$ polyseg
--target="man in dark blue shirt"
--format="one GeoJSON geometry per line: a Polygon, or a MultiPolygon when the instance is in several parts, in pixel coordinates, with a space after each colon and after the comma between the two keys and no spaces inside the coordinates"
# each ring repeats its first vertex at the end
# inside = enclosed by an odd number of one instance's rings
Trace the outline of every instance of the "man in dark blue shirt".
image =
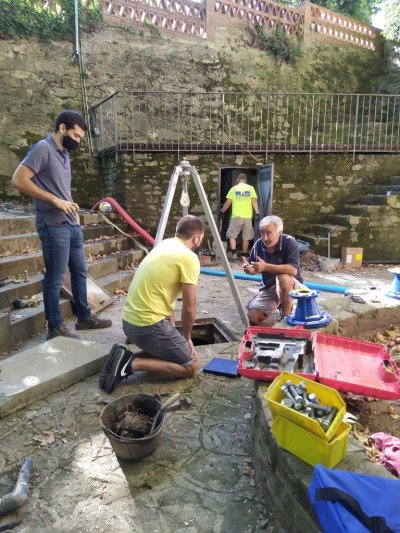
{"type": "Polygon", "coordinates": [[[262,274],[262,285],[258,293],[248,304],[248,316],[251,325],[259,325],[266,319],[272,316],[276,310],[280,309],[282,318],[291,314],[293,302],[289,294],[291,290],[301,287],[302,280],[299,267],[300,257],[297,241],[290,235],[283,234],[283,223],[281,218],[272,215],[263,218],[260,222],[259,227],[261,236],[255,243],[250,254],[249,261],[243,258],[244,263],[243,267],[245,272],[249,274],[262,274]]]}
{"type": "Polygon", "coordinates": [[[54,131],[45,138],[32,146],[13,175],[12,186],[34,199],[36,218],[36,225],[41,242],[45,269],[43,284],[43,296],[46,319],[48,323],[47,340],[57,336],[78,337],[68,330],[63,321],[60,311],[59,299],[67,268],[69,267],[71,278],[71,287],[77,314],[76,329],[97,329],[111,326],[112,322],[108,319],[102,319],[92,314],[87,299],[87,266],[83,249],[83,236],[79,220],[79,206],[73,201],[71,193],[71,171],[69,151],[77,148],[85,135],[87,126],[81,114],[72,110],[65,110],[56,118],[54,131]]]}

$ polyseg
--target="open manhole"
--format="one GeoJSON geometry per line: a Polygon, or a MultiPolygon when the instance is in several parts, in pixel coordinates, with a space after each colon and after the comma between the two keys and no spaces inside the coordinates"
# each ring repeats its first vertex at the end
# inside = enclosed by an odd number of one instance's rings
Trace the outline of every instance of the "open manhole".
{"type": "MultiPolygon", "coordinates": [[[[198,319],[196,320],[192,330],[192,341],[195,346],[223,343],[239,340],[237,335],[236,335],[219,320],[216,318],[209,318],[205,319],[198,319]]],[[[177,321],[176,327],[181,333],[182,329],[181,323],[177,321]]]]}

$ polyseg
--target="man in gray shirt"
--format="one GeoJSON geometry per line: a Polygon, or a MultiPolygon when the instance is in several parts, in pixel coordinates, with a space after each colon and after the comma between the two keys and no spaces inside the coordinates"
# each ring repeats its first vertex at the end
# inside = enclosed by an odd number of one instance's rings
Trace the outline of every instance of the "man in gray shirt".
{"type": "Polygon", "coordinates": [[[71,168],[68,150],[72,150],[78,147],[87,130],[86,122],[79,112],[67,109],[56,117],[54,132],[31,147],[12,177],[12,186],[28,196],[33,197],[36,215],[36,225],[41,242],[45,269],[43,284],[43,295],[46,319],[48,323],[48,340],[59,335],[78,338],[67,329],[61,316],[59,302],[60,291],[68,266],[70,271],[71,285],[77,316],[76,329],[98,329],[111,326],[112,322],[108,319],[102,319],[91,313],[87,299],[87,266],[83,249],[83,236],[79,220],[79,206],[73,201],[71,193],[71,168]]]}

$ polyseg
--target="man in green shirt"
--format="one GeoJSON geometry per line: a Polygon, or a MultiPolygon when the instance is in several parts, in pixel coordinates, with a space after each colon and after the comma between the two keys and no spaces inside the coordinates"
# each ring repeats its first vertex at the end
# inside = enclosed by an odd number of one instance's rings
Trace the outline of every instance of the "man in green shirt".
{"type": "Polygon", "coordinates": [[[229,239],[230,246],[232,253],[232,259],[237,259],[236,248],[238,235],[242,232],[242,251],[243,255],[247,254],[249,246],[249,242],[254,236],[254,232],[252,222],[253,208],[258,218],[259,211],[256,191],[253,186],[247,184],[247,175],[241,172],[237,179],[238,184],[229,190],[226,201],[221,209],[221,214],[225,213],[232,204],[232,211],[230,223],[226,234],[229,239]]]}

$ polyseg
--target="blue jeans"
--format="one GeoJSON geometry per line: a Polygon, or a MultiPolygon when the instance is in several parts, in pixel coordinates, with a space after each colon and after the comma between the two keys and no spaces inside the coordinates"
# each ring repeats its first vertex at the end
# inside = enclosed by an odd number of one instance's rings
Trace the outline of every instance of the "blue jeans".
{"type": "Polygon", "coordinates": [[[61,316],[59,303],[61,286],[63,285],[67,269],[69,266],[71,281],[71,288],[78,320],[88,317],[91,313],[87,300],[87,266],[83,250],[83,234],[80,226],[64,223],[60,225],[47,226],[38,230],[38,234],[41,241],[43,257],[46,270],[43,281],[43,295],[46,318],[49,330],[58,327],[63,321],[61,316]]]}

